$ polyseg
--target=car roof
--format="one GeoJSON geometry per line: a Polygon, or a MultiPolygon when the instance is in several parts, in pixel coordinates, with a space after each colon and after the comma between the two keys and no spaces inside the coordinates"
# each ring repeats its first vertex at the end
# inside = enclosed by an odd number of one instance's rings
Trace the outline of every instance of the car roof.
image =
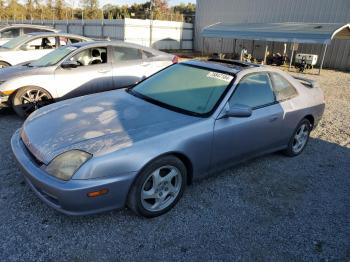
{"type": "Polygon", "coordinates": [[[209,59],[207,60],[190,60],[182,62],[184,64],[207,68],[212,70],[219,71],[231,74],[236,74],[241,71],[244,70],[254,68],[259,68],[262,66],[255,64],[246,62],[238,61],[240,60],[220,59],[209,59]]]}
{"type": "Polygon", "coordinates": [[[40,25],[26,24],[9,24],[7,25],[2,25],[0,28],[2,29],[13,28],[20,27],[27,28],[42,29],[49,30],[53,32],[58,32],[60,31],[52,27],[40,25]]]}
{"type": "Polygon", "coordinates": [[[69,37],[74,37],[86,39],[93,40],[86,37],[79,35],[67,33],[53,32],[34,32],[26,34],[26,35],[34,37],[39,36],[46,37],[44,36],[52,37],[56,36],[69,37]]]}
{"type": "Polygon", "coordinates": [[[87,47],[107,46],[120,46],[134,48],[142,49],[154,53],[162,53],[162,52],[155,49],[140,45],[132,43],[122,41],[112,40],[114,41],[100,40],[102,41],[98,40],[97,41],[87,42],[81,42],[72,44],[70,45],[78,48],[87,47]]]}

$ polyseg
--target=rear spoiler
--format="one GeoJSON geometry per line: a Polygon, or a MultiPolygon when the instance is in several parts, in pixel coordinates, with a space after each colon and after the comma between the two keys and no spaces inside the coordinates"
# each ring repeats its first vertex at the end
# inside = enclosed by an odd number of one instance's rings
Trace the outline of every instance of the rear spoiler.
{"type": "Polygon", "coordinates": [[[319,86],[317,82],[318,81],[308,79],[306,78],[301,77],[297,76],[293,76],[294,78],[298,80],[305,86],[309,88],[314,88],[319,86]]]}

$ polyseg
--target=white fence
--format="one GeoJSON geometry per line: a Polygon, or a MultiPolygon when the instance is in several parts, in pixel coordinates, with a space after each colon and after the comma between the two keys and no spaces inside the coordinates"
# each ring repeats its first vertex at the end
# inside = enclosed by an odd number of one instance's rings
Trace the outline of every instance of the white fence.
{"type": "Polygon", "coordinates": [[[112,40],[120,40],[148,46],[153,45],[151,46],[158,49],[175,50],[189,50],[193,49],[193,33],[194,31],[193,24],[180,22],[152,20],[126,19],[119,19],[117,20],[88,20],[84,21],[80,20],[54,20],[13,21],[9,21],[10,24],[19,23],[45,25],[54,27],[64,32],[71,33],[93,38],[102,39],[110,38],[112,40]]]}

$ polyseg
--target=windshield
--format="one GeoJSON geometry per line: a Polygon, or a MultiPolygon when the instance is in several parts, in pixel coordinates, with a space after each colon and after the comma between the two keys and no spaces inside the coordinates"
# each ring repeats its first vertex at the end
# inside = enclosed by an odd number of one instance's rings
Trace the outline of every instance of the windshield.
{"type": "Polygon", "coordinates": [[[177,64],[167,68],[142,82],[133,88],[131,92],[147,100],[160,103],[164,105],[189,112],[196,115],[204,115],[210,113],[215,107],[234,77],[231,75],[184,64],[177,64]]]}
{"type": "Polygon", "coordinates": [[[69,46],[63,46],[53,51],[39,59],[29,64],[29,66],[38,67],[42,67],[51,66],[56,64],[66,57],[68,55],[77,49],[77,47],[69,46]]]}
{"type": "Polygon", "coordinates": [[[9,41],[0,47],[3,48],[9,49],[13,49],[17,47],[18,47],[18,45],[22,44],[26,39],[30,37],[29,35],[24,35],[17,37],[9,41]]]}

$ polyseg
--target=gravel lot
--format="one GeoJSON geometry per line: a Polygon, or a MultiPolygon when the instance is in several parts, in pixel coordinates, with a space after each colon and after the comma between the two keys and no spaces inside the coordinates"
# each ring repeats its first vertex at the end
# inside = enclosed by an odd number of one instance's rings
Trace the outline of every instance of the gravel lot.
{"type": "Polygon", "coordinates": [[[127,210],[116,211],[88,217],[69,217],[61,214],[48,207],[38,199],[25,183],[11,153],[9,140],[13,133],[23,122],[8,110],[0,112],[0,221],[0,260],[9,261],[92,261],[96,260],[119,261],[161,260],[218,261],[350,261],[350,73],[325,70],[322,76],[309,77],[319,80],[325,92],[327,105],[326,113],[318,129],[313,132],[309,145],[301,156],[291,159],[278,154],[274,154],[250,161],[205,180],[199,181],[189,187],[183,198],[174,210],[161,217],[150,220],[137,217],[127,210]]]}

